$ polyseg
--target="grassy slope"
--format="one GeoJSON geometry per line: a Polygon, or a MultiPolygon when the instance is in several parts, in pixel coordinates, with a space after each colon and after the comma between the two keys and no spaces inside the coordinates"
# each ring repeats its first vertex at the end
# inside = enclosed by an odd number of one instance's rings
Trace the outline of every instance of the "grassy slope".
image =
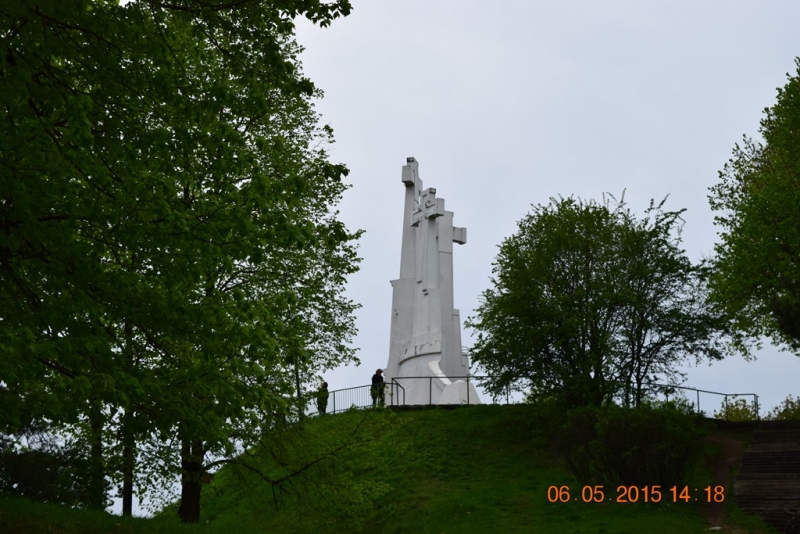
{"type": "MultiPolygon", "coordinates": [[[[564,468],[543,438],[542,420],[535,418],[529,406],[482,406],[452,410],[425,410],[397,414],[374,413],[398,431],[392,439],[377,443],[369,452],[370,461],[350,463],[359,473],[357,477],[387,483],[391,490],[373,502],[362,532],[409,533],[477,533],[490,532],[579,533],[704,532],[709,528],[695,503],[671,503],[666,490],[664,500],[660,504],[584,503],[580,500],[580,486],[564,468]],[[548,503],[547,487],[568,485],[577,501],[548,503]]],[[[232,479],[219,475],[204,491],[202,532],[311,532],[301,518],[316,519],[329,532],[352,532],[353,524],[321,505],[318,519],[313,506],[298,507],[290,498],[277,514],[267,506],[254,516],[248,512],[241,497],[243,487],[231,492],[232,479]]],[[[0,532],[50,532],[91,534],[97,532],[168,532],[178,526],[173,517],[137,521],[25,504],[16,501],[0,500],[0,532]]],[[[307,426],[323,437],[356,421],[363,414],[349,413],[309,422],[307,426]]],[[[769,532],[756,522],[746,525],[734,515],[726,524],[739,524],[739,532],[769,532]]],[[[272,502],[256,485],[250,495],[254,500],[272,502]]],[[[616,495],[616,488],[605,488],[606,498],[616,495]]],[[[313,492],[306,494],[306,501],[317,498],[313,492]]]]}

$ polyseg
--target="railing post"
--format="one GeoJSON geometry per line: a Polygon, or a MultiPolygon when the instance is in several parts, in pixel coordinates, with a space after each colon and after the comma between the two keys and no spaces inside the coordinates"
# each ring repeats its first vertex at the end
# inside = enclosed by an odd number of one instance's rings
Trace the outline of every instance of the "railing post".
{"type": "Polygon", "coordinates": [[[432,377],[429,377],[429,405],[432,405],[432,377]]]}
{"type": "Polygon", "coordinates": [[[467,405],[469,405],[469,395],[470,391],[469,384],[469,375],[467,375],[467,405]]]}
{"type": "Polygon", "coordinates": [[[697,398],[697,411],[699,415],[701,413],[700,408],[700,399],[699,390],[696,390],[697,398]]]}

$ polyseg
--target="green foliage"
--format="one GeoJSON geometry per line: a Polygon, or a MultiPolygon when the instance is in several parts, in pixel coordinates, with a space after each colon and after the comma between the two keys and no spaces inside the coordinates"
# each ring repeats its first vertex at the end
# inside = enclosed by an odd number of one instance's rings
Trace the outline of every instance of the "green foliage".
{"type": "Polygon", "coordinates": [[[725,312],[736,331],[735,346],[747,356],[752,345],[759,346],[761,336],[770,336],[776,344],[783,344],[796,352],[800,346],[800,265],[800,135],[800,58],[797,58],[797,73],[788,76],[787,85],[778,89],[777,102],[765,110],[759,129],[763,143],[745,137],[741,145],[736,145],[731,158],[720,173],[720,182],[711,188],[710,202],[712,209],[718,212],[714,220],[720,227],[720,242],[715,246],[714,275],[711,279],[713,301],[725,312]]]}
{"type": "Polygon", "coordinates": [[[493,288],[485,291],[476,316],[466,323],[479,333],[470,356],[491,375],[489,390],[498,393],[509,387],[533,391],[537,396],[560,396],[570,405],[599,405],[617,398],[627,405],[640,403],[647,395],[649,381],[656,375],[675,375],[678,362],[687,357],[721,358],[718,336],[722,324],[704,308],[704,268],[692,265],[680,246],[680,212],[662,211],[663,203],[650,206],[643,219],[637,219],[623,202],[600,204],[571,199],[552,199],[549,205],[539,205],[519,222],[519,231],[502,242],[493,270],[493,288]]]}
{"type": "Polygon", "coordinates": [[[715,409],[713,415],[714,418],[728,421],[753,421],[758,419],[758,414],[754,403],[752,404],[748,403],[746,399],[735,399],[731,401],[724,400],[718,413],[715,409]]]}
{"type": "Polygon", "coordinates": [[[777,406],[767,415],[766,419],[775,420],[800,420],[800,398],[794,399],[790,393],[785,400],[783,400],[781,404],[777,406]]]}
{"type": "Polygon", "coordinates": [[[323,26],[350,11],[350,2],[290,1],[271,3],[255,0],[228,3],[132,1],[45,1],[1,3],[0,14],[0,231],[0,427],[12,433],[30,420],[50,419],[91,442],[92,472],[99,481],[124,478],[121,457],[140,450],[135,477],[140,490],[164,488],[163,478],[182,471],[181,445],[192,443],[194,478],[201,473],[205,454],[229,456],[260,437],[262,420],[291,411],[291,398],[317,373],[356,358],[351,346],[356,304],[343,297],[346,276],[358,269],[354,241],[361,232],[348,232],[333,210],[345,189],[346,167],[330,162],[325,148],[333,141],[331,128],[320,126],[311,101],[322,95],[302,73],[293,36],[294,18],[302,15],[323,26]]]}
{"type": "Polygon", "coordinates": [[[69,444],[58,446],[54,445],[23,448],[7,446],[0,449],[0,492],[9,495],[13,495],[44,503],[57,504],[71,507],[84,508],[92,506],[92,496],[89,490],[91,482],[88,475],[89,466],[86,452],[75,444],[69,444]]]}
{"type": "Polygon", "coordinates": [[[690,405],[665,401],[659,404],[643,403],[635,408],[612,406],[602,408],[584,407],[569,412],[561,431],[556,434],[557,448],[562,451],[569,467],[578,480],[585,484],[602,484],[608,487],[616,487],[620,485],[660,485],[665,488],[683,483],[687,473],[699,459],[699,444],[704,433],[700,417],[692,413],[690,405]]]}

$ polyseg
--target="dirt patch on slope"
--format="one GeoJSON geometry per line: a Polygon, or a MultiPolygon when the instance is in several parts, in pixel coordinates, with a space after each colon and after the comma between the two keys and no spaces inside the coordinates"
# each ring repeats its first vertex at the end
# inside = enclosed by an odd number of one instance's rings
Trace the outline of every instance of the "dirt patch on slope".
{"type": "MultiPolygon", "coordinates": [[[[733,479],[734,473],[741,462],[742,454],[749,440],[753,430],[757,427],[757,423],[731,423],[723,421],[715,421],[716,428],[707,435],[706,441],[717,448],[717,452],[707,460],[710,468],[713,481],[711,485],[720,485],[725,487],[725,500],[733,499],[733,479]]],[[[703,516],[708,523],[710,530],[735,534],[744,534],[748,532],[755,534],[762,534],[760,530],[751,531],[725,522],[726,502],[701,503],[700,509],[703,516]]]]}
{"type": "MultiPolygon", "coordinates": [[[[711,457],[709,461],[714,485],[720,485],[726,487],[726,498],[733,498],[733,481],[732,470],[739,464],[744,446],[744,442],[718,430],[714,430],[707,438],[708,442],[714,444],[719,448],[719,452],[711,457]]],[[[722,527],[725,513],[725,502],[701,503],[701,512],[711,527],[722,527]]]]}

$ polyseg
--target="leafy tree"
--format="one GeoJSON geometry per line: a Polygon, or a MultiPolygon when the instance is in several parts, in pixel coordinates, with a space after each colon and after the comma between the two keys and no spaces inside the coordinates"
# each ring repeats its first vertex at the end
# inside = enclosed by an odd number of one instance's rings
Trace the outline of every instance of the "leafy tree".
{"type": "Polygon", "coordinates": [[[734,399],[729,402],[726,398],[721,404],[719,412],[713,411],[713,418],[729,421],[753,421],[758,419],[758,412],[755,403],[748,403],[747,399],[734,399]]]}
{"type": "Polygon", "coordinates": [[[623,389],[622,398],[625,404],[639,405],[644,399],[647,391],[646,383],[656,376],[677,377],[675,366],[685,357],[719,359],[723,357],[722,336],[724,332],[721,317],[707,308],[707,265],[693,265],[680,247],[680,212],[663,211],[663,201],[658,205],[651,204],[645,220],[637,221],[627,210],[620,218],[616,238],[622,258],[619,264],[622,269],[616,282],[616,289],[624,301],[620,309],[619,329],[616,335],[618,383],[623,389]]]}
{"type": "Polygon", "coordinates": [[[800,195],[800,58],[797,58],[797,72],[778,93],[777,103],[764,111],[759,130],[764,143],[745,137],[741,145],[735,145],[732,157],[720,173],[720,182],[711,188],[710,202],[712,209],[718,212],[715,220],[721,227],[721,241],[715,246],[714,271],[711,283],[713,301],[728,315],[735,330],[735,346],[748,356],[754,343],[759,346],[761,336],[769,336],[778,344],[784,344],[796,353],[800,347],[800,195]]]}
{"type": "Polygon", "coordinates": [[[299,353],[308,374],[355,358],[346,344],[354,332],[353,303],[342,297],[345,276],[357,269],[353,239],[332,210],[345,188],[346,167],[329,163],[325,146],[332,141],[331,129],[319,127],[310,100],[322,94],[302,75],[292,34],[294,17],[303,16],[324,26],[350,10],[349,3],[179,0],[175,2],[46,1],[0,6],[0,99],[4,112],[0,125],[0,342],[0,413],[7,431],[23,424],[21,417],[51,420],[82,432],[91,443],[95,507],[105,506],[103,482],[110,468],[123,472],[123,493],[130,512],[136,442],[150,441],[152,455],[143,464],[183,473],[184,521],[199,519],[200,478],[211,454],[228,456],[261,433],[264,415],[284,411],[297,383],[289,375],[299,353]]]}
{"type": "Polygon", "coordinates": [[[766,419],[773,420],[800,420],[800,398],[796,399],[790,394],[777,406],[767,415],[766,419]]]}
{"type": "Polygon", "coordinates": [[[676,364],[688,356],[720,358],[718,338],[719,320],[703,308],[703,269],[692,265],[679,246],[680,212],[663,212],[663,204],[651,205],[644,220],[636,220],[622,201],[614,206],[566,198],[537,206],[519,222],[519,232],[502,242],[494,267],[493,288],[485,291],[476,316],[467,323],[478,331],[477,341],[472,350],[472,358],[490,374],[489,389],[499,392],[508,386],[531,389],[534,396],[557,395],[571,405],[600,405],[616,397],[628,404],[642,402],[650,376],[659,375],[674,377],[676,364]]]}

